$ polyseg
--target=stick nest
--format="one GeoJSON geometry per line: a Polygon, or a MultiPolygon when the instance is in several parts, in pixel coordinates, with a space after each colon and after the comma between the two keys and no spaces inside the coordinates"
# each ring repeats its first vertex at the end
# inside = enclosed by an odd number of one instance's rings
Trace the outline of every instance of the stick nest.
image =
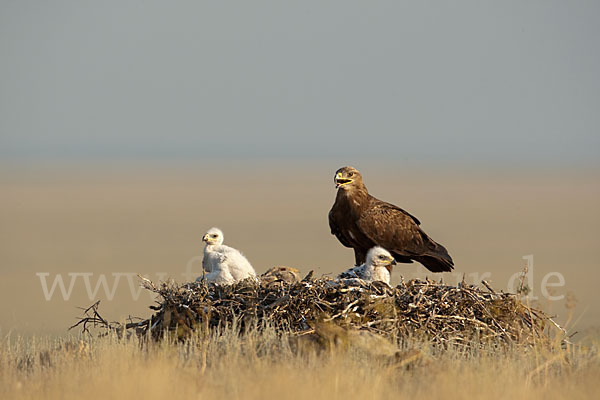
{"type": "Polygon", "coordinates": [[[434,344],[449,345],[482,344],[505,345],[531,345],[551,342],[551,329],[564,335],[563,330],[554,321],[541,311],[527,306],[516,295],[496,292],[487,284],[482,288],[463,283],[453,286],[426,280],[409,280],[393,288],[381,282],[367,283],[354,280],[338,282],[327,278],[314,280],[309,276],[296,284],[279,281],[264,283],[248,280],[229,286],[220,286],[197,283],[176,284],[172,282],[163,283],[158,286],[142,277],[142,286],[158,294],[157,305],[149,307],[157,312],[149,319],[123,324],[108,323],[97,312],[98,303],[86,310],[86,315],[75,326],[81,325],[85,331],[90,323],[96,324],[122,332],[126,331],[159,340],[167,336],[182,339],[235,325],[242,330],[269,326],[286,333],[300,335],[313,332],[316,323],[330,322],[343,327],[370,331],[398,342],[411,338],[425,338],[434,344]]]}

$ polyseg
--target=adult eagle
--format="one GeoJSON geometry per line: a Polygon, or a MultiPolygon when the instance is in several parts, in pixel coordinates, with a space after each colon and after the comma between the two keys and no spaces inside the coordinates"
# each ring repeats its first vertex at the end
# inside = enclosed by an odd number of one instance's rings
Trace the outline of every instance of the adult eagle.
{"type": "Polygon", "coordinates": [[[329,213],[329,223],[331,231],[343,245],[354,249],[356,266],[364,263],[367,252],[374,246],[380,246],[388,250],[399,263],[411,263],[417,261],[433,272],[451,271],[454,265],[452,259],[445,248],[433,240],[419,227],[420,223],[418,219],[399,207],[382,201],[369,194],[360,174],[355,168],[347,166],[337,170],[334,179],[337,190],[336,198],[332,208],[329,213]]]}

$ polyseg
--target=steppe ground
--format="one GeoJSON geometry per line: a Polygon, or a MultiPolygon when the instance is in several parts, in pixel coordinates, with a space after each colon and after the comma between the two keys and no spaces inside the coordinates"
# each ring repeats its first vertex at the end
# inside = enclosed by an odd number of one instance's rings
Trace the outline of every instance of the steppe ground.
{"type": "Polygon", "coordinates": [[[214,335],[208,340],[196,340],[183,344],[168,344],[141,345],[136,340],[96,339],[79,342],[40,342],[25,347],[18,341],[0,343],[0,399],[80,399],[133,398],[156,399],[172,398],[223,399],[446,399],[587,399],[598,398],[600,363],[597,342],[592,346],[569,346],[566,350],[539,348],[503,350],[488,348],[477,352],[457,349],[436,352],[424,342],[407,343],[401,355],[415,355],[407,358],[387,357],[381,345],[340,347],[320,352],[308,351],[298,353],[291,351],[287,341],[270,331],[261,334],[252,333],[239,337],[227,329],[222,336],[214,335]]]}
{"type": "MultiPolygon", "coordinates": [[[[224,230],[227,243],[244,251],[259,273],[274,265],[288,265],[317,274],[335,274],[353,263],[352,251],[341,246],[328,230],[327,214],[335,195],[332,177],[339,165],[283,162],[259,165],[209,163],[172,166],[77,166],[30,167],[5,166],[0,173],[0,335],[0,398],[162,397],[239,398],[396,398],[400,397],[447,398],[538,398],[591,397],[598,392],[598,358],[593,346],[600,320],[600,306],[595,298],[600,274],[596,257],[600,225],[600,183],[598,170],[474,170],[466,168],[442,171],[415,169],[400,166],[358,165],[371,192],[416,214],[426,232],[449,248],[456,262],[456,274],[442,276],[447,282],[478,281],[483,275],[497,289],[506,289],[510,276],[522,269],[525,256],[533,255],[533,300],[578,334],[572,339],[583,344],[571,353],[536,351],[470,355],[455,351],[436,356],[409,370],[392,366],[368,355],[343,352],[320,357],[295,356],[277,337],[255,337],[251,344],[232,337],[212,340],[209,348],[158,346],[148,350],[135,343],[96,340],[70,351],[57,345],[79,313],[77,308],[101,299],[104,316],[117,321],[131,315],[147,317],[152,298],[143,292],[136,301],[126,279],[120,280],[111,299],[101,287],[90,300],[83,280],[77,279],[66,301],[57,290],[47,302],[37,273],[48,273],[48,284],[60,273],[68,286],[68,273],[91,273],[92,290],[102,273],[111,284],[116,273],[143,273],[154,279],[168,277],[182,281],[189,261],[202,254],[201,236],[208,227],[218,226],[224,230]],[[552,287],[545,297],[541,283],[560,283],[554,272],[564,276],[564,286],[552,287]],[[202,353],[208,358],[205,371],[201,365],[202,353]],[[548,296],[565,296],[552,302],[548,296]]],[[[430,275],[416,264],[396,268],[392,281],[430,275]]],[[[199,262],[191,262],[192,274],[199,274],[199,262]]],[[[417,344],[428,354],[427,344],[417,344]]]]}

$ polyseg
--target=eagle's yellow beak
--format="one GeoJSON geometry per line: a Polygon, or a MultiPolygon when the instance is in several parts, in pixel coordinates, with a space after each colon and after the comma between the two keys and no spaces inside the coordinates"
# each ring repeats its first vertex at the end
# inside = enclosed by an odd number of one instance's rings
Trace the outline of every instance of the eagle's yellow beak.
{"type": "Polygon", "coordinates": [[[335,185],[336,183],[336,188],[340,188],[339,187],[353,182],[353,180],[351,179],[343,178],[343,176],[341,172],[338,172],[335,177],[334,179],[335,185]]]}

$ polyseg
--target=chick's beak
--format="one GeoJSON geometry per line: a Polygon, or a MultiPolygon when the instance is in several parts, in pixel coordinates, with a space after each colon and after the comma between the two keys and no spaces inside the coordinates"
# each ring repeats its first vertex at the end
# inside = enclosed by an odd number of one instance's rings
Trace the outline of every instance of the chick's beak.
{"type": "Polygon", "coordinates": [[[391,256],[390,265],[395,265],[397,264],[396,260],[392,257],[391,256]]]}
{"type": "Polygon", "coordinates": [[[208,242],[208,235],[204,235],[202,239],[203,242],[208,242]]]}

